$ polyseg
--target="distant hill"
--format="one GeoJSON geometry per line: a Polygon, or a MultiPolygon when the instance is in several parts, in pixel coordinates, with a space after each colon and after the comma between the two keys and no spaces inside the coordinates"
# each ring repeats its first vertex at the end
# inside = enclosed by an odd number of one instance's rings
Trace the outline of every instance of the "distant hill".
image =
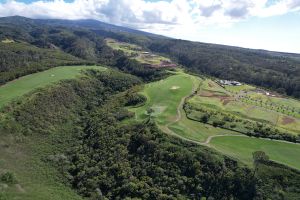
{"type": "Polygon", "coordinates": [[[137,30],[121,26],[118,26],[110,24],[95,20],[91,19],[77,20],[67,20],[49,19],[38,19],[37,21],[38,23],[50,25],[55,26],[63,26],[81,28],[85,28],[95,30],[103,30],[108,31],[125,33],[129,33],[147,36],[159,38],[167,38],[167,37],[142,31],[137,30]]]}
{"type": "MultiPolygon", "coordinates": [[[[111,38],[125,42],[138,44],[144,48],[171,58],[186,68],[194,73],[204,74],[224,79],[229,79],[236,80],[247,83],[274,90],[280,93],[300,98],[300,54],[277,52],[242,48],[230,46],[178,40],[136,30],[124,27],[109,24],[94,20],[67,20],[45,19],[30,19],[18,16],[10,17],[0,18],[0,40],[11,39],[18,41],[29,43],[39,48],[43,48],[48,49],[53,47],[78,58],[94,63],[110,65],[116,65],[120,52],[113,51],[104,41],[105,38],[111,38]]],[[[125,63],[119,62],[119,68],[125,63]]]]}

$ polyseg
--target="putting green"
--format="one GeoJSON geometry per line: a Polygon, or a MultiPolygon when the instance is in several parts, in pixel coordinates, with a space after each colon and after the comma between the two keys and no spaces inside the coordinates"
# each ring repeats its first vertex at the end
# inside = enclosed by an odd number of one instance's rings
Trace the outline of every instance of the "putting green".
{"type": "Polygon", "coordinates": [[[238,159],[251,166],[253,161],[252,160],[252,153],[255,151],[264,151],[270,158],[270,159],[297,169],[300,169],[300,144],[295,144],[289,143],[282,141],[271,141],[273,140],[255,138],[245,137],[224,136],[222,137],[216,137],[211,140],[210,145],[217,150],[227,155],[238,159]]]}
{"type": "Polygon", "coordinates": [[[84,69],[94,69],[105,70],[105,67],[95,66],[64,66],[60,67],[57,67],[44,71],[25,76],[10,82],[0,87],[0,108],[12,100],[21,96],[38,88],[40,88],[59,81],[65,79],[71,79],[79,76],[84,69]]]}

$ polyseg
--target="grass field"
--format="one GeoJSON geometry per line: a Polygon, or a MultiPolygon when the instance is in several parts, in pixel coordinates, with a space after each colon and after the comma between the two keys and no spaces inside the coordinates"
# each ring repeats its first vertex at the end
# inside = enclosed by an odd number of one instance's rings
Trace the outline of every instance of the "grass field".
{"type": "MultiPolygon", "coordinates": [[[[142,92],[147,98],[146,104],[138,108],[133,108],[130,110],[136,112],[136,120],[143,120],[149,117],[147,113],[147,109],[151,108],[155,111],[152,115],[161,129],[167,133],[174,134],[181,138],[193,141],[199,144],[208,145],[227,155],[240,160],[246,164],[252,166],[252,152],[262,150],[268,154],[272,160],[282,163],[295,168],[300,169],[300,146],[295,144],[288,143],[263,139],[244,137],[237,137],[233,135],[241,135],[236,132],[223,129],[188,119],[186,116],[182,106],[184,97],[188,96],[193,93],[199,84],[203,87],[205,92],[212,91],[220,96],[227,96],[231,93],[210,80],[203,80],[197,77],[183,73],[182,71],[178,71],[176,74],[157,82],[147,84],[142,92]]],[[[219,111],[224,110],[223,104],[219,99],[215,99],[211,97],[202,97],[197,95],[196,99],[192,97],[191,101],[196,101],[193,103],[198,103],[204,100],[208,105],[213,103],[212,108],[219,111]]],[[[236,111],[243,110],[245,105],[241,102],[229,105],[231,109],[236,111]]],[[[261,117],[270,117],[267,112],[255,113],[252,111],[251,115],[261,115],[261,117]]],[[[245,86],[235,91],[254,88],[245,86]]]]}
{"type": "Polygon", "coordinates": [[[120,50],[122,51],[129,57],[136,60],[141,63],[159,67],[159,66],[163,66],[163,63],[161,62],[167,62],[170,64],[172,64],[170,59],[165,57],[148,52],[141,47],[137,45],[127,43],[118,41],[113,39],[106,39],[106,41],[107,45],[116,50],[120,50]]]}
{"type": "Polygon", "coordinates": [[[236,86],[226,86],[223,88],[210,79],[205,79],[201,85],[200,90],[189,102],[194,108],[205,108],[211,112],[223,113],[223,115],[230,115],[240,119],[251,121],[254,123],[258,122],[260,123],[264,123],[270,126],[275,127],[280,131],[289,133],[295,135],[300,134],[300,121],[299,110],[300,103],[299,101],[285,97],[280,97],[272,94],[272,95],[267,92],[248,85],[236,86]],[[266,93],[270,94],[266,95],[266,93]]]}
{"type": "MultiPolygon", "coordinates": [[[[68,186],[65,185],[62,178],[58,172],[44,160],[40,158],[46,159],[49,154],[54,152],[54,150],[58,152],[63,151],[60,149],[69,149],[68,144],[62,144],[59,142],[52,142],[55,141],[60,141],[66,138],[70,142],[73,138],[71,134],[67,131],[63,134],[59,131],[56,133],[42,136],[38,135],[31,135],[29,140],[24,139],[22,136],[17,136],[9,135],[3,132],[0,133],[0,174],[7,172],[13,172],[18,180],[17,184],[13,183],[9,184],[0,183],[0,199],[31,200],[35,199],[42,200],[56,200],[67,199],[78,200],[84,199],[68,186]]],[[[105,67],[95,66],[63,66],[54,68],[38,73],[32,74],[10,82],[0,88],[0,105],[2,106],[10,101],[36,89],[42,87],[59,82],[60,80],[76,78],[81,75],[82,70],[91,69],[105,70],[105,67]]],[[[73,128],[67,124],[61,130],[68,130],[73,128]]]]}
{"type": "MultiPolygon", "coordinates": [[[[31,141],[20,143],[16,142],[14,138],[1,133],[0,136],[0,173],[7,171],[13,172],[18,180],[18,184],[0,184],[0,199],[7,200],[60,200],[64,199],[73,200],[79,200],[83,199],[76,192],[66,185],[60,180],[58,180],[59,174],[54,168],[49,166],[46,162],[41,161],[40,158],[45,158],[48,148],[54,148],[48,144],[48,137],[43,137],[41,141],[31,138],[31,141]],[[35,154],[41,154],[38,156],[35,154]],[[4,192],[2,194],[2,188],[4,192]]],[[[61,135],[58,137],[66,137],[61,135]]]]}
{"type": "Polygon", "coordinates": [[[147,111],[148,108],[152,108],[154,111],[153,115],[155,119],[158,124],[162,129],[166,129],[166,126],[178,135],[187,139],[199,142],[204,142],[208,137],[212,135],[223,134],[236,134],[235,132],[229,131],[224,130],[200,123],[187,119],[181,104],[183,102],[183,98],[190,95],[192,91],[196,89],[200,82],[200,78],[190,75],[184,73],[180,71],[174,75],[167,78],[167,79],[152,83],[146,85],[142,93],[144,95],[147,97],[147,101],[145,105],[141,107],[132,109],[136,114],[136,119],[141,120],[148,118],[147,111]],[[178,107],[180,112],[180,117],[178,117],[178,107]]]}
{"type": "Polygon", "coordinates": [[[105,68],[98,66],[63,66],[54,68],[44,71],[25,76],[10,82],[0,87],[0,108],[12,100],[22,96],[23,95],[36,89],[42,87],[52,84],[64,79],[71,79],[79,76],[84,69],[95,69],[104,70],[105,68]]]}
{"type": "Polygon", "coordinates": [[[248,137],[241,137],[225,136],[223,137],[217,137],[212,139],[210,145],[219,151],[234,158],[238,159],[249,165],[252,165],[252,152],[257,151],[264,151],[270,158],[270,159],[297,169],[300,169],[300,145],[277,141],[273,141],[265,139],[252,138],[248,137]]]}
{"type": "Polygon", "coordinates": [[[177,72],[177,74],[169,77],[163,80],[145,85],[145,87],[142,93],[144,95],[147,97],[147,101],[145,105],[139,108],[133,109],[136,113],[137,119],[146,119],[148,116],[146,112],[148,108],[152,108],[155,112],[152,114],[155,118],[159,125],[163,125],[171,122],[176,118],[177,112],[177,108],[181,101],[183,97],[189,95],[193,88],[193,81],[191,78],[191,76],[181,72],[177,72]]]}

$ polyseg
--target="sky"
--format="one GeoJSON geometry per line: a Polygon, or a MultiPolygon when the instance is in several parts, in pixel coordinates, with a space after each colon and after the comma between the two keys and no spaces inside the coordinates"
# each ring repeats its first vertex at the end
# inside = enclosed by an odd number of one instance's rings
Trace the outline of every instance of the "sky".
{"type": "Polygon", "coordinates": [[[300,53],[300,0],[0,0],[0,17],[19,15],[31,18],[74,19],[94,19],[113,24],[130,27],[136,29],[180,39],[237,46],[249,48],[262,49],[277,51],[300,53]]]}

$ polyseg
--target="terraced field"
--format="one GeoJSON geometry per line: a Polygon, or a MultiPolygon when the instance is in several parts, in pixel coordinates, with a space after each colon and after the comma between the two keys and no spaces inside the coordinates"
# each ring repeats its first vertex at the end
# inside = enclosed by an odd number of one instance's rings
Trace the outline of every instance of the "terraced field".
{"type": "Polygon", "coordinates": [[[115,50],[118,50],[123,51],[126,55],[132,59],[134,59],[139,62],[145,64],[151,65],[153,67],[174,67],[177,65],[174,63],[168,58],[149,52],[141,47],[137,45],[118,41],[113,39],[106,39],[106,44],[115,50]]]}
{"type": "MultiPolygon", "coordinates": [[[[201,110],[202,113],[210,113],[212,121],[213,120],[222,120],[226,115],[236,119],[240,119],[247,123],[249,122],[248,127],[254,127],[249,123],[262,123],[277,129],[282,132],[296,135],[300,134],[300,102],[296,100],[271,94],[260,89],[259,90],[252,86],[247,85],[237,86],[227,86],[224,88],[214,82],[214,81],[208,79],[203,82],[197,95],[189,100],[189,104],[197,110],[201,110]],[[211,113],[218,112],[217,114],[211,114],[211,113]]],[[[241,131],[246,131],[247,128],[242,127],[241,123],[227,123],[236,127],[236,130],[241,131]]],[[[198,113],[194,113],[192,117],[196,117],[196,115],[201,115],[199,111],[198,113]]]]}
{"type": "Polygon", "coordinates": [[[17,79],[6,84],[0,87],[0,109],[4,105],[13,100],[25,94],[34,90],[57,82],[64,79],[71,79],[76,77],[81,74],[82,70],[88,69],[92,69],[105,70],[105,67],[95,66],[61,66],[63,67],[58,67],[47,70],[42,72],[36,73],[17,79]]]}

